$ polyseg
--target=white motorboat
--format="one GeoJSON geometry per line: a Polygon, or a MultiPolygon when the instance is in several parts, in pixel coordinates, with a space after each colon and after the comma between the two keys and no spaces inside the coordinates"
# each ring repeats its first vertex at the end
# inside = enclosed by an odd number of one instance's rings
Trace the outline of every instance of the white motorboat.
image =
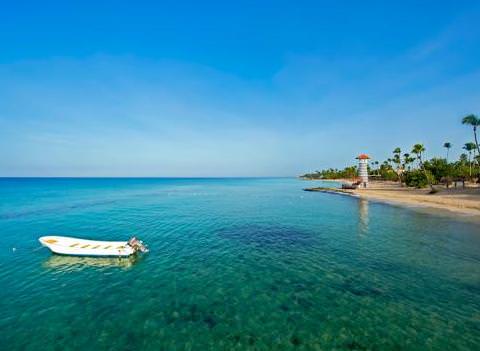
{"type": "Polygon", "coordinates": [[[106,257],[111,256],[124,257],[132,255],[138,252],[148,252],[148,249],[143,242],[133,237],[127,241],[102,241],[90,240],[61,236],[44,236],[39,238],[40,243],[44,246],[49,248],[54,253],[63,255],[82,256],[99,256],[106,257]]]}

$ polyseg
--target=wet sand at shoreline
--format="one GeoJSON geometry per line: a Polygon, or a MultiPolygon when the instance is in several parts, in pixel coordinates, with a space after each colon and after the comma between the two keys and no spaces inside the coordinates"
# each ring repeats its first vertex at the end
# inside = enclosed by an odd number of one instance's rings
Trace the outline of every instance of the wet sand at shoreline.
{"type": "Polygon", "coordinates": [[[456,188],[451,188],[447,189],[441,186],[435,186],[438,192],[434,194],[429,194],[430,188],[422,189],[409,188],[394,182],[388,182],[374,181],[370,183],[368,188],[359,188],[351,192],[361,197],[361,198],[392,202],[394,203],[415,206],[426,206],[471,215],[480,216],[480,187],[468,187],[464,189],[460,186],[456,188]]]}
{"type": "Polygon", "coordinates": [[[460,187],[447,189],[444,187],[437,186],[438,192],[434,194],[429,194],[430,189],[418,189],[402,187],[397,183],[391,182],[385,182],[375,181],[370,183],[368,188],[358,188],[352,192],[366,199],[373,199],[392,202],[409,205],[416,205],[427,206],[467,214],[480,216],[480,187],[471,187],[463,189],[460,187]]]}
{"type": "MultiPolygon", "coordinates": [[[[470,186],[463,189],[459,183],[457,188],[451,187],[447,189],[443,186],[434,186],[439,191],[434,194],[429,194],[430,188],[420,189],[411,188],[404,186],[400,186],[397,182],[379,181],[370,181],[368,188],[360,188],[353,190],[342,190],[342,193],[357,196],[361,198],[391,203],[401,205],[427,207],[445,210],[463,214],[477,216],[480,218],[480,187],[476,186],[470,186]]],[[[340,182],[348,180],[323,180],[321,181],[340,182]]],[[[318,191],[322,191],[320,187],[318,191]]]]}

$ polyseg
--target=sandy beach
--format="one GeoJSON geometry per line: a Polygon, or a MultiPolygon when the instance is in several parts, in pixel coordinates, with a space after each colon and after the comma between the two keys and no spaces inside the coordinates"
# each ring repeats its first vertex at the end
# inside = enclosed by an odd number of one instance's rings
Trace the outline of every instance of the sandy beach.
{"type": "MultiPolygon", "coordinates": [[[[475,185],[470,184],[463,189],[459,183],[457,188],[452,187],[448,189],[443,186],[434,186],[439,191],[434,194],[429,194],[430,188],[418,189],[401,186],[396,182],[382,181],[371,181],[368,188],[359,188],[355,190],[330,188],[317,188],[305,189],[310,191],[333,192],[356,196],[361,198],[391,203],[401,205],[423,207],[446,210],[461,214],[470,215],[480,218],[480,187],[475,185]]],[[[351,180],[340,179],[322,180],[324,182],[346,182],[350,184],[351,180]]]]}
{"type": "Polygon", "coordinates": [[[429,189],[417,189],[402,187],[397,183],[391,182],[386,182],[374,181],[370,183],[368,188],[360,188],[351,192],[363,198],[415,206],[425,206],[452,211],[465,214],[480,216],[480,187],[468,187],[464,189],[460,187],[447,189],[441,186],[435,186],[439,191],[434,194],[429,194],[429,189]]]}

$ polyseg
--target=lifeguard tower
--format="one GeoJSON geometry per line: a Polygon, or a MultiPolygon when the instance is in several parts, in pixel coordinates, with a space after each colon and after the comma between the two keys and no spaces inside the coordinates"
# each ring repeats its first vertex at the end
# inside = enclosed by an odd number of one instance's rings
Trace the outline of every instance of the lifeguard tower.
{"type": "Polygon", "coordinates": [[[361,184],[365,189],[368,185],[368,160],[371,158],[367,155],[365,154],[361,154],[355,158],[359,160],[358,170],[358,174],[360,178],[361,184]]]}

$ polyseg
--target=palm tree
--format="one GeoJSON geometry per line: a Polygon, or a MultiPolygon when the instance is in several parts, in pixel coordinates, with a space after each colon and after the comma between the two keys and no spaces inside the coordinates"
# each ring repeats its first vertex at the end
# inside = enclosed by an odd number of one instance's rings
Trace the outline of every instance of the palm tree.
{"type": "Polygon", "coordinates": [[[398,179],[399,182],[402,183],[401,176],[401,156],[400,158],[401,153],[401,149],[398,147],[393,150],[393,152],[394,156],[392,160],[396,165],[396,171],[398,179]]]}
{"type": "Polygon", "coordinates": [[[422,155],[425,151],[426,150],[423,144],[415,144],[413,147],[411,152],[416,155],[419,163],[419,165],[423,172],[426,178],[431,189],[432,194],[435,190],[431,182],[431,179],[428,174],[424,166],[422,158],[422,155]]]}
{"type": "MultiPolygon", "coordinates": [[[[412,160],[409,153],[404,153],[403,156],[403,168],[406,169],[407,169],[408,163],[409,165],[412,161],[412,160]]],[[[408,168],[409,170],[409,167],[408,168]]]]}
{"type": "Polygon", "coordinates": [[[477,127],[480,126],[480,118],[473,114],[472,114],[465,116],[462,120],[462,124],[468,125],[472,125],[473,129],[474,136],[476,148],[479,154],[480,154],[480,149],[477,137],[477,127]]]}
{"type": "Polygon", "coordinates": [[[453,146],[452,145],[450,142],[445,142],[443,145],[443,147],[447,149],[447,151],[446,158],[448,164],[449,149],[453,146]]]}
{"type": "Polygon", "coordinates": [[[416,155],[418,160],[421,161],[422,157],[422,154],[425,150],[425,148],[423,144],[415,144],[413,147],[411,152],[416,155]]]}
{"type": "Polygon", "coordinates": [[[415,144],[412,149],[411,153],[415,154],[419,164],[419,167],[422,168],[423,166],[422,157],[422,153],[425,152],[425,148],[423,144],[415,144]]]}
{"type": "Polygon", "coordinates": [[[472,142],[468,142],[470,143],[466,143],[463,147],[463,149],[467,151],[468,153],[469,170],[470,179],[472,176],[472,164],[471,159],[472,151],[475,151],[476,147],[476,144],[472,142]]]}

